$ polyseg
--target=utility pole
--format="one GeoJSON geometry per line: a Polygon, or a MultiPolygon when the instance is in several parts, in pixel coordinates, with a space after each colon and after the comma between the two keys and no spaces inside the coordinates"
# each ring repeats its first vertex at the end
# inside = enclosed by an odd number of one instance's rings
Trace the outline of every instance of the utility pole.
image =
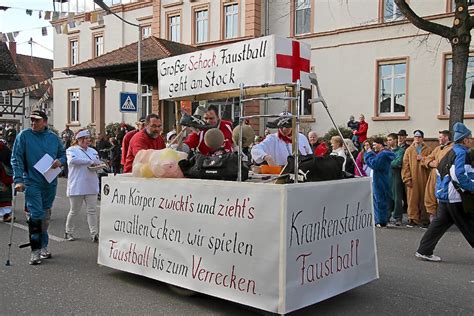
{"type": "Polygon", "coordinates": [[[32,60],[33,54],[33,40],[31,36],[27,43],[30,45],[30,57],[32,60]]]}

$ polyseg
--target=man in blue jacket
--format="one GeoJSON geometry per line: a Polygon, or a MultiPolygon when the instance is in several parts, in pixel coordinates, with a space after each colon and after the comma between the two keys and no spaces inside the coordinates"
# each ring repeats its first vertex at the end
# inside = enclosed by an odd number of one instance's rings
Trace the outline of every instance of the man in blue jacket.
{"type": "Polygon", "coordinates": [[[364,155],[364,160],[369,167],[373,170],[373,192],[374,214],[375,223],[377,227],[386,227],[389,217],[389,202],[392,198],[390,181],[390,177],[389,175],[391,167],[391,163],[395,158],[395,154],[384,147],[384,138],[376,137],[373,142],[374,152],[367,143],[366,152],[364,155]]]}
{"type": "Polygon", "coordinates": [[[50,184],[46,179],[34,166],[41,158],[47,154],[52,157],[53,161],[51,168],[58,168],[66,164],[66,157],[64,148],[58,136],[49,130],[47,126],[47,115],[42,111],[35,110],[30,115],[31,123],[31,127],[20,132],[14,143],[11,161],[14,175],[15,190],[20,192],[25,191],[25,195],[26,205],[29,212],[28,226],[29,230],[30,245],[32,250],[30,262],[31,265],[41,264],[41,259],[46,259],[51,257],[51,253],[47,251],[48,241],[48,229],[52,205],[55,198],[57,185],[57,179],[54,179],[50,184]]]}
{"type": "MultiPolygon", "coordinates": [[[[439,203],[436,216],[422,238],[418,249],[414,256],[420,259],[430,261],[441,261],[440,257],[433,254],[435,247],[448,228],[455,224],[464,236],[472,248],[474,248],[474,214],[467,212],[472,210],[464,209],[463,202],[459,191],[474,194],[474,168],[468,151],[471,146],[471,131],[462,123],[458,122],[453,127],[455,144],[452,150],[446,154],[439,164],[437,172],[436,191],[436,197],[439,203]]],[[[468,206],[474,209],[474,204],[468,206]]]]}

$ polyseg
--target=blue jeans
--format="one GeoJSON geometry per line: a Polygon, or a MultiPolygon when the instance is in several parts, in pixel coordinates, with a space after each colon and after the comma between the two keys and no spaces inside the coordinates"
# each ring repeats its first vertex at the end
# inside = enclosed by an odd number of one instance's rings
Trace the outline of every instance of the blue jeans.
{"type": "Polygon", "coordinates": [[[25,194],[26,204],[29,214],[31,220],[38,220],[42,221],[41,247],[44,248],[48,246],[49,238],[47,230],[48,230],[50,214],[53,203],[56,195],[57,185],[46,185],[42,186],[35,184],[26,185],[25,194]]]}

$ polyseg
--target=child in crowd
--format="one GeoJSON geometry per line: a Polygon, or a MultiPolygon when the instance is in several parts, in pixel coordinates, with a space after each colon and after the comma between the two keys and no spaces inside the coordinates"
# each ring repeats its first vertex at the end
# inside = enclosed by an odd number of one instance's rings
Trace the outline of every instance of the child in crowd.
{"type": "MultiPolygon", "coordinates": [[[[355,121],[355,119],[353,115],[351,115],[347,124],[347,127],[353,132],[358,130],[359,128],[359,122],[357,121],[355,121]]],[[[353,135],[351,139],[353,143],[356,147],[359,147],[359,138],[357,135],[353,135]]]]}

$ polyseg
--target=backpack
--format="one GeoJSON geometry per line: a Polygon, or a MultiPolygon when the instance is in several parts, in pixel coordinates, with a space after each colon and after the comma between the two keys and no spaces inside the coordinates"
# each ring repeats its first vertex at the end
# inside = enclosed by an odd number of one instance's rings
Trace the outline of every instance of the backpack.
{"type": "MultiPolygon", "coordinates": [[[[299,162],[298,166],[299,172],[299,182],[308,182],[323,181],[341,179],[345,177],[342,167],[344,160],[341,156],[337,156],[317,157],[312,154],[306,155],[299,156],[299,162]]],[[[294,180],[294,160],[295,162],[294,156],[288,156],[287,163],[282,173],[283,174],[289,174],[288,178],[286,182],[291,184],[294,180]]]]}
{"type": "MultiPolygon", "coordinates": [[[[450,175],[450,171],[451,167],[454,163],[456,158],[456,153],[452,148],[441,160],[437,168],[441,178],[442,179],[447,176],[449,177],[451,182],[456,190],[460,194],[462,202],[464,212],[470,214],[474,214],[474,192],[466,191],[461,188],[458,182],[452,180],[450,175]]],[[[466,156],[466,164],[473,164],[472,155],[468,153],[466,156]]]]}
{"type": "MultiPolygon", "coordinates": [[[[192,178],[216,180],[221,180],[236,181],[238,176],[238,152],[230,152],[212,156],[208,156],[198,153],[191,155],[188,159],[179,161],[178,164],[186,178],[192,178]]],[[[242,181],[246,181],[248,178],[248,174],[249,170],[246,164],[243,161],[242,166],[242,181]]]]}

